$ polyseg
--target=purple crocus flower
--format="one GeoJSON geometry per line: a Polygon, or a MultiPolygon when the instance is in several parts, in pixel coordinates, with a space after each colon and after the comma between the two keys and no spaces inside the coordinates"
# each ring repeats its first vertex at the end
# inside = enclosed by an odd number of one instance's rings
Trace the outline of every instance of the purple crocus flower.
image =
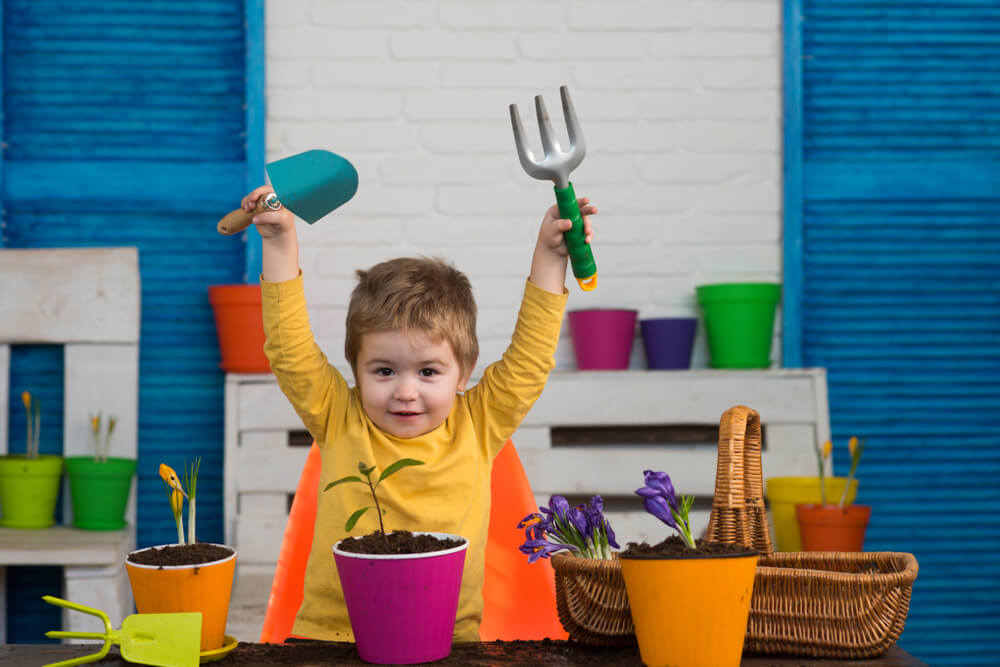
{"type": "Polygon", "coordinates": [[[609,545],[619,548],[608,523],[602,512],[603,500],[598,496],[594,496],[588,505],[571,506],[564,496],[555,495],[550,498],[548,507],[540,507],[538,512],[528,515],[518,523],[518,528],[525,529],[525,543],[518,548],[529,557],[529,562],[548,557],[562,550],[568,550],[582,557],[611,559],[609,545]]]}
{"type": "Polygon", "coordinates": [[[639,488],[634,492],[643,498],[644,509],[651,514],[679,532],[682,538],[690,547],[694,548],[695,544],[690,528],[689,514],[694,498],[690,496],[682,497],[679,505],[674,488],[669,476],[664,472],[645,470],[644,475],[645,486],[639,488]]]}
{"type": "Polygon", "coordinates": [[[658,472],[650,470],[645,470],[644,473],[645,486],[635,490],[637,494],[643,497],[649,497],[662,496],[668,502],[671,507],[676,508],[677,504],[676,496],[672,483],[668,474],[664,472],[658,472]]]}
{"type": "Polygon", "coordinates": [[[581,537],[585,537],[590,534],[590,522],[587,515],[584,511],[584,506],[578,505],[568,511],[567,516],[571,525],[577,530],[581,537]]]}
{"type": "Polygon", "coordinates": [[[677,529],[677,525],[672,515],[668,501],[661,496],[643,498],[644,507],[646,511],[665,523],[672,528],[677,529]]]}
{"type": "Polygon", "coordinates": [[[552,554],[565,549],[577,550],[577,546],[569,545],[554,544],[542,539],[528,540],[522,545],[518,547],[521,552],[529,556],[529,563],[533,563],[540,558],[549,558],[552,554]]]}

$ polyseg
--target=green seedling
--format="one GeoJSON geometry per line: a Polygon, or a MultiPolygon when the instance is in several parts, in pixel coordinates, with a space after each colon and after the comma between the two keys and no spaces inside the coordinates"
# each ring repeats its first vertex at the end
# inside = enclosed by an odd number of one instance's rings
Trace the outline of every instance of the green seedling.
{"type": "Polygon", "coordinates": [[[379,476],[377,481],[372,482],[371,474],[375,469],[375,465],[369,466],[363,462],[358,462],[358,471],[366,477],[363,479],[356,475],[347,476],[329,483],[324,489],[324,492],[340,484],[350,482],[367,484],[370,490],[374,504],[357,510],[349,517],[345,525],[345,531],[350,532],[354,527],[359,519],[370,509],[375,508],[379,519],[379,531],[384,537],[386,533],[382,516],[385,512],[381,507],[377,498],[376,489],[386,478],[405,467],[420,465],[424,465],[424,462],[413,459],[405,458],[396,461],[387,467],[379,476]]]}

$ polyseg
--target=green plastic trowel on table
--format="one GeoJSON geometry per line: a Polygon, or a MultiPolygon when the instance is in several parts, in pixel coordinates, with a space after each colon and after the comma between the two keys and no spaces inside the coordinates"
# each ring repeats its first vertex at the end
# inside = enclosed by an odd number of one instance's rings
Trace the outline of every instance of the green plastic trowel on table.
{"type": "Polygon", "coordinates": [[[52,596],[42,596],[47,603],[97,616],[104,622],[105,632],[50,631],[45,635],[50,638],[75,638],[104,640],[104,646],[95,653],[51,664],[44,667],[65,667],[97,661],[106,656],[112,644],[119,644],[121,656],[129,662],[165,667],[197,667],[200,663],[200,654],[202,614],[197,612],[148,614],[133,614],[124,619],[120,630],[113,629],[109,619],[102,611],[52,596]]]}
{"type": "Polygon", "coordinates": [[[266,170],[275,192],[259,199],[256,209],[250,212],[239,209],[232,211],[220,220],[217,226],[218,233],[230,235],[243,231],[250,225],[254,214],[268,210],[279,210],[283,206],[308,223],[312,224],[351,199],[358,188],[358,175],[353,165],[343,157],[326,150],[310,150],[267,164],[266,170]]]}

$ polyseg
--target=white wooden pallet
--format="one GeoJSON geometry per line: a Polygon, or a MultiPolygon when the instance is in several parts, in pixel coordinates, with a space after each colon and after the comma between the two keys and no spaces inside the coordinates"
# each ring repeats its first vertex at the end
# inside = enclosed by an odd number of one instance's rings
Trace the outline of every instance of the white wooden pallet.
{"type": "MultiPolygon", "coordinates": [[[[110,456],[137,458],[139,334],[141,289],[137,249],[133,247],[0,251],[0,405],[9,406],[9,392],[27,390],[31,387],[9,387],[10,345],[22,343],[64,344],[64,456],[93,454],[88,415],[99,412],[116,415],[117,423],[110,456]]],[[[72,510],[68,486],[64,480],[64,525],[38,530],[0,529],[0,643],[5,642],[6,614],[5,567],[9,565],[63,565],[63,590],[50,593],[105,611],[116,628],[134,608],[124,566],[124,557],[135,545],[135,487],[133,483],[126,513],[129,526],[121,531],[84,531],[71,528],[72,510]]],[[[92,617],[63,610],[63,631],[94,631],[92,617]]],[[[8,452],[7,411],[0,409],[0,455],[8,452]]]]}
{"type": "MultiPolygon", "coordinates": [[[[639,499],[632,492],[641,485],[645,468],[669,472],[679,492],[709,500],[713,494],[717,451],[717,427],[722,414],[732,405],[745,404],[759,411],[765,428],[764,476],[812,475],[815,467],[814,446],[830,437],[825,369],[812,369],[577,372],[553,372],[543,394],[513,438],[539,504],[546,504],[553,493],[582,497],[600,493],[608,502],[608,515],[624,547],[624,541],[663,539],[670,530],[644,512],[639,499]],[[707,426],[716,429],[711,442],[658,445],[627,445],[597,442],[584,445],[552,445],[552,431],[559,427],[593,427],[676,426],[707,426]]],[[[294,492],[309,448],[288,446],[288,433],[304,429],[271,375],[229,374],[226,381],[225,457],[225,542],[239,548],[241,572],[273,572],[287,519],[288,496],[294,492]]],[[[692,516],[696,533],[707,525],[709,508],[707,503],[692,516]]]]}

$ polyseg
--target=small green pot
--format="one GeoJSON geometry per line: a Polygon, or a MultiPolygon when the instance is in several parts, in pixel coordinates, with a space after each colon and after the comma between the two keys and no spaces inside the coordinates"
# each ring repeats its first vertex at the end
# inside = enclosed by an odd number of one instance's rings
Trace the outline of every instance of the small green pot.
{"type": "Polygon", "coordinates": [[[768,368],[771,363],[770,356],[776,309],[781,293],[781,285],[769,283],[721,283],[695,287],[697,299],[702,309],[709,348],[710,363],[713,368],[768,368]]]}
{"type": "Polygon", "coordinates": [[[109,457],[107,461],[98,462],[92,457],[67,457],[66,462],[67,473],[69,477],[73,511],[73,527],[85,530],[119,530],[125,527],[127,523],[124,516],[131,486],[136,467],[136,459],[130,459],[109,457]]]}
{"type": "Polygon", "coordinates": [[[0,522],[0,526],[19,529],[41,529],[53,525],[56,505],[61,483],[63,460],[61,456],[41,455],[31,460],[24,455],[9,454],[0,457],[0,522]]]}

